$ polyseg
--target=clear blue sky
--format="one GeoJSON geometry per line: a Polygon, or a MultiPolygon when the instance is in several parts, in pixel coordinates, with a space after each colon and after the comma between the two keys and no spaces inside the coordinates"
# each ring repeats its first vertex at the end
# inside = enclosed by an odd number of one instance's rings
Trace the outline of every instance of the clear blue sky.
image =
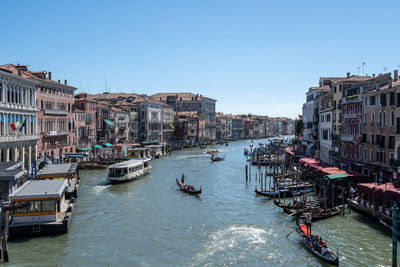
{"type": "Polygon", "coordinates": [[[66,79],[80,91],[93,93],[104,92],[106,75],[109,90],[113,92],[125,92],[146,93],[187,91],[201,94],[217,99],[217,110],[227,113],[247,113],[294,117],[300,113],[306,90],[317,83],[320,76],[339,76],[349,72],[357,75],[357,67],[366,61],[365,72],[369,74],[383,72],[384,67],[391,71],[400,65],[399,50],[399,1],[262,1],[204,0],[168,1],[53,1],[2,1],[0,55],[0,63],[29,64],[32,70],[45,70],[53,72],[53,79],[66,79]]]}

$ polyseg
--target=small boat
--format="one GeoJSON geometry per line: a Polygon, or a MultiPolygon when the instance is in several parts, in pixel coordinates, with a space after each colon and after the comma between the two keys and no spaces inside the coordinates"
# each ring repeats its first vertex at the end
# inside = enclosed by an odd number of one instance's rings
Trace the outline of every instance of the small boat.
{"type": "Polygon", "coordinates": [[[223,161],[225,159],[226,155],[225,153],[223,156],[215,156],[215,154],[213,154],[211,158],[212,161],[214,162],[219,161],[223,161]]]}
{"type": "Polygon", "coordinates": [[[199,146],[201,149],[206,148],[207,148],[207,144],[203,143],[204,144],[199,144],[199,146]]]}
{"type": "Polygon", "coordinates": [[[212,155],[217,154],[220,152],[217,150],[210,150],[206,152],[208,153],[206,154],[212,155]]]}
{"type": "Polygon", "coordinates": [[[107,167],[106,165],[94,162],[86,162],[84,163],[79,163],[78,166],[79,169],[85,169],[83,170],[92,169],[106,169],[107,167]]]}
{"type": "MultiPolygon", "coordinates": [[[[313,249],[312,245],[309,244],[308,240],[307,229],[306,225],[302,224],[301,225],[297,219],[296,224],[297,226],[296,231],[302,238],[305,245],[312,254],[318,258],[322,260],[335,266],[339,266],[339,259],[337,254],[336,254],[328,248],[326,248],[326,252],[323,254],[313,249]]],[[[314,236],[314,234],[310,232],[310,236],[314,236]]]]}
{"type": "Polygon", "coordinates": [[[150,159],[130,159],[132,160],[125,161],[111,165],[109,168],[108,180],[112,183],[117,183],[135,180],[149,173],[151,168],[150,159]]]}
{"type": "Polygon", "coordinates": [[[181,182],[177,179],[176,178],[176,182],[180,190],[186,193],[191,194],[201,194],[202,192],[202,188],[201,188],[198,190],[196,190],[193,186],[185,184],[181,182]]]}
{"type": "MultiPolygon", "coordinates": [[[[340,205],[336,207],[327,209],[321,209],[315,208],[310,211],[307,211],[311,213],[312,219],[314,221],[325,219],[339,214],[343,212],[343,211],[347,206],[347,204],[343,205],[340,205]]],[[[304,210],[302,213],[303,213],[300,217],[304,219],[305,217],[305,216],[304,212],[308,212],[304,210]]]]}

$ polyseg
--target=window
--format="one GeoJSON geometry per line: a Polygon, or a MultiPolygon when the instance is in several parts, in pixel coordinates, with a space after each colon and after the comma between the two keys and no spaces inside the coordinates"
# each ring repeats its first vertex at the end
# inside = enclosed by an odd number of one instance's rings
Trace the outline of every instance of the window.
{"type": "Polygon", "coordinates": [[[395,140],[394,136],[389,136],[388,150],[389,149],[394,149],[395,140]]]}
{"type": "Polygon", "coordinates": [[[381,95],[380,93],[380,105],[382,106],[386,106],[386,93],[382,93],[381,95]]]}
{"type": "Polygon", "coordinates": [[[384,110],[383,115],[383,126],[387,125],[386,124],[386,113],[384,110]]]}
{"type": "Polygon", "coordinates": [[[394,112],[395,111],[391,111],[391,126],[394,126],[395,121],[394,112]]]}
{"type": "Polygon", "coordinates": [[[372,161],[373,161],[373,150],[370,150],[370,156],[369,160],[372,161]]]}
{"type": "Polygon", "coordinates": [[[363,124],[366,125],[366,122],[367,118],[366,113],[364,113],[364,117],[363,124]]]}
{"type": "Polygon", "coordinates": [[[55,201],[53,200],[42,200],[42,212],[44,212],[55,211],[56,209],[55,205],[55,201]]]}
{"type": "Polygon", "coordinates": [[[397,93],[396,95],[397,101],[396,106],[399,107],[400,107],[400,93],[397,93]]]}
{"type": "Polygon", "coordinates": [[[396,134],[400,134],[400,117],[397,117],[396,120],[396,134]]]}
{"type": "Polygon", "coordinates": [[[369,135],[371,136],[371,144],[374,144],[374,134],[369,135]]]}
{"type": "Polygon", "coordinates": [[[363,134],[362,137],[362,141],[363,143],[367,143],[367,134],[363,134]]]}
{"type": "Polygon", "coordinates": [[[390,92],[389,97],[389,105],[395,105],[395,93],[394,92],[390,92]]]}
{"type": "Polygon", "coordinates": [[[381,126],[382,126],[382,112],[379,112],[379,116],[378,125],[381,126]]]}
{"type": "Polygon", "coordinates": [[[330,122],[331,120],[331,114],[327,114],[327,122],[330,122]]]}
{"type": "Polygon", "coordinates": [[[369,96],[369,103],[370,101],[369,105],[374,106],[375,104],[375,96],[369,96]]]}
{"type": "Polygon", "coordinates": [[[364,97],[364,105],[367,106],[367,97],[364,97]]]}
{"type": "Polygon", "coordinates": [[[371,116],[371,125],[374,125],[375,121],[374,123],[375,119],[375,113],[372,113],[371,116]]]}

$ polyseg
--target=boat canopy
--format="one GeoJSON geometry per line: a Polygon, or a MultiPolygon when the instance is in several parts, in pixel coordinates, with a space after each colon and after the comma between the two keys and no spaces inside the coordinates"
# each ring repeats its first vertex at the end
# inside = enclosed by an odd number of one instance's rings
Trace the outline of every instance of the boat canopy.
{"type": "Polygon", "coordinates": [[[77,150],[82,151],[89,151],[93,149],[89,147],[85,148],[77,148],[77,150]]]}
{"type": "Polygon", "coordinates": [[[336,173],[338,174],[334,174],[326,175],[325,178],[328,179],[332,180],[337,179],[343,179],[349,177],[344,173],[336,173]]]}
{"type": "Polygon", "coordinates": [[[31,180],[26,182],[19,188],[13,193],[7,197],[11,200],[29,199],[36,198],[53,198],[60,197],[63,193],[68,183],[67,179],[57,179],[53,180],[31,180]]]}
{"type": "Polygon", "coordinates": [[[99,145],[94,145],[93,148],[97,148],[100,149],[103,148],[99,145]]]}
{"type": "Polygon", "coordinates": [[[113,146],[113,145],[109,143],[105,143],[104,146],[109,147],[113,146]]]}
{"type": "Polygon", "coordinates": [[[108,125],[113,125],[113,124],[110,120],[104,119],[104,122],[108,125]]]}

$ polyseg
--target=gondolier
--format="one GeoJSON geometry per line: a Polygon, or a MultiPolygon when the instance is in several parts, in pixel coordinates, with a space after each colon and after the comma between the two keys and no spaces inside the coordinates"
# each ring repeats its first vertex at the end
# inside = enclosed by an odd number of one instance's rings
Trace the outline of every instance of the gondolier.
{"type": "Polygon", "coordinates": [[[311,213],[307,212],[306,215],[306,223],[307,231],[307,235],[310,235],[311,233],[312,218],[311,213]]]}
{"type": "Polygon", "coordinates": [[[181,181],[184,185],[184,174],[182,172],[181,181]]]}

